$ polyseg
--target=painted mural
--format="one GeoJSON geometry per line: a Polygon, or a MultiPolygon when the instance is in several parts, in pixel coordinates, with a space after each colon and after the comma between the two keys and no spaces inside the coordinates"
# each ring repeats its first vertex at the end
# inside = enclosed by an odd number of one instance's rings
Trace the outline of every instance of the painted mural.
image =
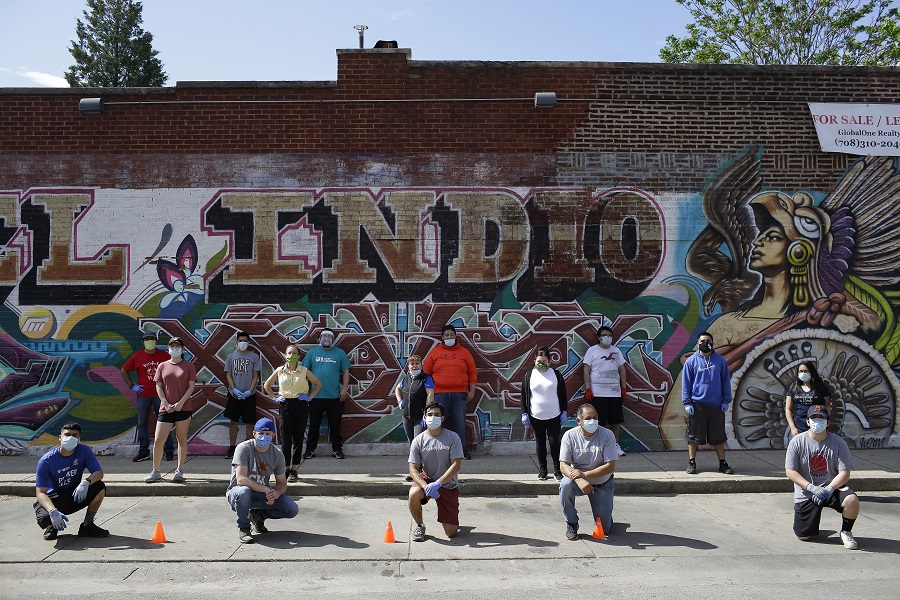
{"type": "MultiPolygon", "coordinates": [[[[709,330],[730,366],[735,399],[727,418],[729,448],[784,448],[785,440],[784,394],[801,360],[814,360],[832,392],[835,429],[854,447],[900,446],[896,408],[900,400],[900,241],[896,208],[900,199],[900,169],[894,158],[870,157],[855,162],[830,192],[767,189],[757,147],[729,160],[695,195],[633,188],[445,188],[191,189],[130,190],[37,188],[0,192],[0,295],[0,453],[22,453],[30,445],[51,445],[62,422],[78,419],[95,449],[112,452],[135,443],[135,398],[118,371],[128,356],[141,347],[141,329],[181,338],[199,373],[190,435],[192,452],[222,453],[227,445],[224,358],[235,349],[236,331],[250,332],[267,378],[289,343],[308,351],[326,326],[337,331],[337,344],[351,357],[351,401],[346,404],[343,431],[348,443],[402,443],[405,439],[392,391],[409,354],[425,355],[437,344],[443,324],[453,323],[476,360],[480,379],[468,412],[468,442],[481,445],[527,440],[530,433],[520,424],[519,391],[536,346],[549,346],[568,387],[571,414],[583,400],[581,361],[601,323],[610,325],[628,364],[623,446],[643,451],[684,448],[685,419],[680,400],[680,367],[700,331],[709,330]]],[[[276,405],[264,398],[259,410],[277,419],[276,405]]]]}

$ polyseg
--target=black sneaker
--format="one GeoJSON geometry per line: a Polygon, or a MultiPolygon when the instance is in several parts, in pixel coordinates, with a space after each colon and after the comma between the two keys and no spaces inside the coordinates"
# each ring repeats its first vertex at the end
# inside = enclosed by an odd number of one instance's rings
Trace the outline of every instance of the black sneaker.
{"type": "Polygon", "coordinates": [[[236,446],[232,445],[233,446],[229,446],[229,447],[225,454],[226,458],[233,458],[235,452],[236,446]]]}
{"type": "Polygon", "coordinates": [[[541,468],[539,469],[538,478],[540,480],[544,480],[548,479],[548,472],[546,468],[541,468]]]}
{"type": "Polygon", "coordinates": [[[686,469],[686,473],[689,474],[695,474],[697,473],[697,469],[695,461],[689,461],[689,465],[686,469]]]}
{"type": "Polygon", "coordinates": [[[109,531],[102,528],[93,523],[88,524],[86,523],[82,523],[79,528],[78,535],[80,537],[85,537],[104,538],[109,536],[109,531]]]}
{"type": "Polygon", "coordinates": [[[410,482],[414,481],[413,480],[413,477],[410,475],[406,475],[405,477],[405,481],[410,482]]]}
{"type": "Polygon", "coordinates": [[[554,477],[555,477],[557,481],[561,481],[563,477],[563,476],[562,472],[558,469],[557,468],[554,472],[554,477]]]}
{"type": "Polygon", "coordinates": [[[243,528],[239,529],[239,539],[241,543],[245,543],[249,544],[254,542],[254,538],[251,534],[251,530],[248,526],[247,528],[243,528]]]}
{"type": "Polygon", "coordinates": [[[339,449],[333,452],[333,454],[334,458],[339,459],[344,459],[345,457],[342,451],[342,450],[339,449]]]}
{"type": "Polygon", "coordinates": [[[44,529],[43,534],[43,538],[48,541],[56,540],[59,532],[51,525],[44,529]]]}
{"type": "Polygon", "coordinates": [[[578,539],[578,524],[567,523],[566,536],[567,540],[574,541],[578,539]]]}
{"type": "Polygon", "coordinates": [[[298,482],[299,480],[298,476],[298,472],[295,470],[288,470],[288,476],[287,481],[293,483],[298,482]]]}
{"type": "Polygon", "coordinates": [[[265,519],[261,515],[258,510],[252,509],[249,512],[249,517],[252,525],[254,529],[257,534],[261,534],[268,533],[268,529],[266,527],[264,523],[265,519]]]}
{"type": "Polygon", "coordinates": [[[464,459],[466,460],[470,460],[472,459],[472,455],[466,450],[464,450],[464,459]]]}
{"type": "Polygon", "coordinates": [[[151,456],[149,452],[145,453],[140,453],[140,452],[133,458],[133,462],[137,463],[149,460],[151,456]]]}
{"type": "Polygon", "coordinates": [[[725,474],[734,474],[733,470],[728,464],[725,460],[721,460],[719,466],[719,472],[725,474]]]}
{"type": "Polygon", "coordinates": [[[313,451],[308,451],[303,455],[303,459],[306,460],[311,459],[315,457],[315,452],[313,451]]]}
{"type": "Polygon", "coordinates": [[[168,461],[174,461],[175,459],[175,455],[174,451],[166,451],[165,454],[165,460],[168,461]]]}

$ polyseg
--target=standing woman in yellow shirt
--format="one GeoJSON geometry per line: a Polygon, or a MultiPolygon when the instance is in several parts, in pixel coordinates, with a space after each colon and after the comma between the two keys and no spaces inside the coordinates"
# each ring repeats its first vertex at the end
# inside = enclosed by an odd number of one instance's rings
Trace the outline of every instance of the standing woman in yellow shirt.
{"type": "Polygon", "coordinates": [[[285,351],[285,364],[277,368],[264,383],[264,389],[267,395],[280,405],[280,417],[282,428],[282,448],[287,466],[287,474],[289,483],[298,481],[297,469],[301,461],[304,436],[308,418],[309,404],[322,388],[322,382],[306,368],[299,364],[299,349],[291,344],[285,351]],[[278,392],[273,391],[273,386],[277,379],[278,392]],[[310,383],[314,387],[310,393],[310,383]]]}

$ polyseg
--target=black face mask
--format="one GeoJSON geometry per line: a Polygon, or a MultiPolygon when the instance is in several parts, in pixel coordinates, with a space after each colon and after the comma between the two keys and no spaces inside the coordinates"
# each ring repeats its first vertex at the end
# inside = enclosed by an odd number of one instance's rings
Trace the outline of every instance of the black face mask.
{"type": "Polygon", "coordinates": [[[713,348],[711,343],[709,342],[704,341],[699,344],[699,350],[703,353],[709,353],[711,352],[713,348]]]}

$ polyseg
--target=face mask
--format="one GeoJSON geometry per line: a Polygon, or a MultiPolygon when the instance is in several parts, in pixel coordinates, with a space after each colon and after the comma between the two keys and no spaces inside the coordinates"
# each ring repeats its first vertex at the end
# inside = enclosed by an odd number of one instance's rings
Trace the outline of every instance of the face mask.
{"type": "Polygon", "coordinates": [[[239,351],[244,352],[248,349],[249,343],[245,341],[241,341],[237,343],[237,347],[239,351]]]}
{"type": "Polygon", "coordinates": [[[145,340],[143,343],[144,349],[147,351],[152,351],[156,349],[157,344],[155,340],[145,340]]]}
{"type": "Polygon", "coordinates": [[[607,346],[611,345],[612,341],[612,336],[607,335],[600,337],[600,343],[605,346],[607,346]]]}
{"type": "Polygon", "coordinates": [[[803,382],[807,382],[811,380],[811,373],[807,372],[800,372],[798,378],[799,376],[799,380],[803,382]]]}
{"type": "Polygon", "coordinates": [[[713,350],[712,345],[710,342],[701,342],[699,345],[699,350],[703,353],[709,353],[713,350]]]}
{"type": "Polygon", "coordinates": [[[182,348],[178,347],[171,347],[167,349],[171,357],[178,357],[182,356],[183,350],[182,348]]]}
{"type": "Polygon", "coordinates": [[[289,354],[285,355],[286,362],[287,362],[291,364],[297,363],[299,360],[299,355],[295,354],[289,354]]]}
{"type": "Polygon", "coordinates": [[[442,417],[438,416],[425,416],[425,422],[429,429],[434,430],[439,429],[442,425],[442,417]]]}
{"type": "Polygon", "coordinates": [[[272,441],[272,436],[268,434],[260,434],[262,433],[256,435],[256,443],[259,448],[264,449],[268,448],[272,441]]]}
{"type": "Polygon", "coordinates": [[[810,428],[812,432],[818,434],[825,431],[827,427],[827,420],[818,418],[813,418],[815,419],[810,419],[810,428]]]}
{"type": "Polygon", "coordinates": [[[592,434],[598,430],[599,424],[598,420],[594,419],[583,420],[582,427],[587,433],[592,434]]]}
{"type": "Polygon", "coordinates": [[[61,436],[61,446],[64,450],[69,451],[74,450],[77,446],[79,442],[78,438],[74,436],[61,436]]]}
{"type": "Polygon", "coordinates": [[[541,362],[537,362],[534,367],[541,373],[547,372],[549,369],[549,365],[545,363],[541,362]]]}
{"type": "Polygon", "coordinates": [[[320,336],[319,345],[324,348],[328,348],[332,346],[334,341],[334,335],[330,332],[323,332],[320,336]]]}
{"type": "Polygon", "coordinates": [[[443,340],[444,345],[448,347],[452,347],[456,344],[456,340],[454,339],[445,339],[447,340],[443,340]]]}
{"type": "Polygon", "coordinates": [[[422,372],[421,368],[417,370],[410,370],[409,373],[414,378],[419,376],[422,372]]]}

